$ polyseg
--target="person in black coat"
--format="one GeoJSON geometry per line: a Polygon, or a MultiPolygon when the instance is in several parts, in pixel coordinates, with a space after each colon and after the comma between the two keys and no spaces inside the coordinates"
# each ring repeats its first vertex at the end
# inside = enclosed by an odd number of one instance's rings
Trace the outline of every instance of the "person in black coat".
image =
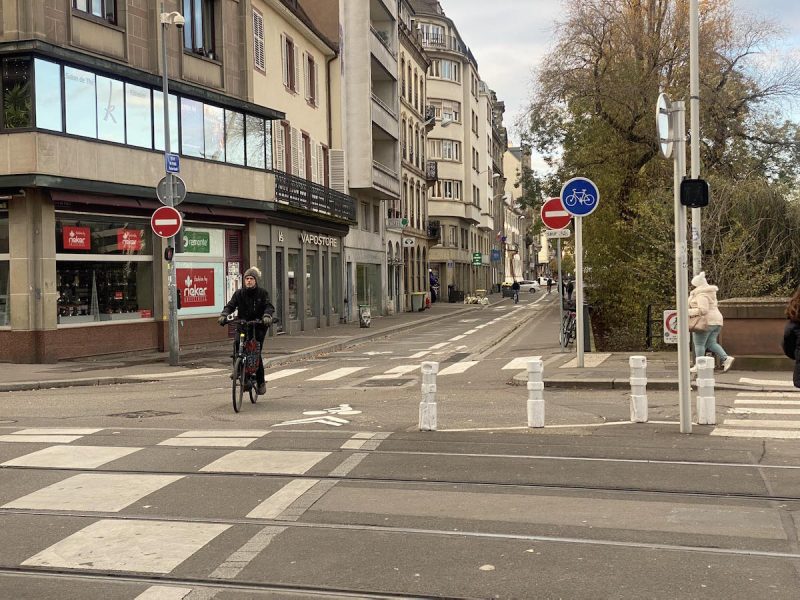
{"type": "Polygon", "coordinates": [[[794,360],[795,364],[793,376],[793,380],[794,386],[800,388],[800,289],[799,287],[790,300],[786,310],[786,314],[788,322],[785,328],[783,342],[783,350],[786,356],[794,360]]]}
{"type": "MultiPolygon", "coordinates": [[[[267,290],[258,286],[262,273],[255,267],[251,267],[244,273],[244,287],[237,290],[223,309],[218,320],[220,325],[226,325],[228,315],[237,312],[238,318],[250,321],[257,320],[262,322],[254,327],[255,336],[262,348],[267,331],[272,322],[275,309],[269,298],[267,290]]],[[[263,361],[259,361],[259,365],[256,375],[259,395],[267,392],[265,383],[263,361]]]]}

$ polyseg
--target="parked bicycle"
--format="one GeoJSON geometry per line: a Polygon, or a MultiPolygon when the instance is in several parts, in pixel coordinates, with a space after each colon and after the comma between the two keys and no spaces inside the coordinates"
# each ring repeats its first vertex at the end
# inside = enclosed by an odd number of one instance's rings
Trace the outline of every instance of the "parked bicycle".
{"type": "Polygon", "coordinates": [[[262,320],[246,320],[238,319],[230,315],[227,320],[236,326],[236,334],[234,338],[232,360],[232,404],[235,412],[240,412],[245,391],[248,392],[251,403],[256,403],[258,395],[258,385],[256,379],[256,374],[261,361],[261,345],[255,337],[255,326],[261,324],[262,320]]]}
{"type": "Polygon", "coordinates": [[[569,306],[564,313],[561,325],[560,334],[560,343],[563,348],[568,347],[576,337],[576,311],[574,306],[569,306]]]}

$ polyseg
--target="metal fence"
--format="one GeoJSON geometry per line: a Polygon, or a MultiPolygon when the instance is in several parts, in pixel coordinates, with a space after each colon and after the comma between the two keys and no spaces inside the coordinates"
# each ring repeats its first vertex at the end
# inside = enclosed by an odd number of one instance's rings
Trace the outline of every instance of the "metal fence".
{"type": "Polygon", "coordinates": [[[278,202],[284,202],[293,207],[321,215],[325,215],[351,222],[356,222],[356,210],[355,201],[351,196],[279,170],[275,170],[276,194],[278,202]]]}

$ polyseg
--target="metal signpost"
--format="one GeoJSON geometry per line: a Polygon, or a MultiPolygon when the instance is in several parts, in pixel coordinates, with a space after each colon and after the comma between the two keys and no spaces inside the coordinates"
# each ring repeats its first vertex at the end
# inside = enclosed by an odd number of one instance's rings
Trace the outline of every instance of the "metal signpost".
{"type": "MultiPolygon", "coordinates": [[[[557,238],[557,262],[558,278],[557,291],[560,297],[559,306],[559,323],[563,323],[563,296],[562,265],[561,238],[565,237],[569,237],[570,233],[565,227],[570,223],[572,216],[564,208],[560,198],[551,198],[542,204],[541,213],[542,222],[548,229],[546,235],[548,239],[557,238]]],[[[562,352],[564,349],[564,341],[563,336],[559,335],[559,342],[562,352]]]]}
{"type": "Polygon", "coordinates": [[[675,149],[673,181],[674,218],[675,267],[677,306],[678,367],[680,419],[680,432],[685,433],[692,433],[690,392],[688,310],[688,254],[686,234],[687,220],[686,207],[680,203],[680,186],[685,174],[686,165],[685,114],[684,101],[671,103],[667,95],[663,93],[659,95],[656,107],[656,122],[662,155],[667,159],[671,156],[674,144],[675,149]]]}
{"type": "Polygon", "coordinates": [[[569,180],[562,186],[560,198],[565,210],[575,217],[575,238],[576,280],[575,287],[576,301],[576,328],[577,366],[580,368],[584,367],[584,320],[582,234],[582,218],[592,213],[598,207],[600,198],[599,189],[591,180],[581,177],[576,177],[569,180]]]}
{"type": "MultiPolygon", "coordinates": [[[[700,151],[699,82],[699,15],[698,0],[690,0],[690,105],[691,113],[690,117],[691,145],[691,178],[696,179],[700,177],[700,151]]],[[[701,238],[701,209],[693,207],[691,211],[692,266],[692,273],[695,277],[702,271],[701,238]]]]}

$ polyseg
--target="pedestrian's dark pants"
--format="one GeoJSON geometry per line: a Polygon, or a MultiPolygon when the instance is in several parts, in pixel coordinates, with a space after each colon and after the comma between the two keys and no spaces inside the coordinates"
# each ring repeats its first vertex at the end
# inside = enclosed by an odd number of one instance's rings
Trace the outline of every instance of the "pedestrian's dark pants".
{"type": "MultiPolygon", "coordinates": [[[[254,332],[256,340],[258,341],[261,347],[261,352],[263,353],[264,340],[266,336],[267,330],[259,327],[257,327],[254,332]]],[[[256,373],[256,381],[259,386],[265,382],[265,375],[264,371],[263,358],[259,362],[259,366],[256,373]]]]}

